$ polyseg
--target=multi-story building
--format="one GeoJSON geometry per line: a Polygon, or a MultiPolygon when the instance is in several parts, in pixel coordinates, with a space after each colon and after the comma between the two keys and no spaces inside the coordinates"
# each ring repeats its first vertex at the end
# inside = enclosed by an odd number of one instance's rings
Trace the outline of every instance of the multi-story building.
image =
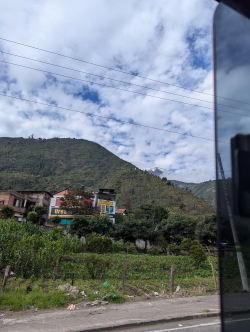
{"type": "Polygon", "coordinates": [[[36,206],[37,205],[42,205],[47,207],[48,210],[50,203],[50,198],[54,196],[50,193],[45,191],[24,191],[4,190],[0,190],[0,208],[7,205],[13,207],[14,211],[14,218],[18,221],[26,220],[27,212],[28,208],[32,205],[36,206]]]}
{"type": "MultiPolygon", "coordinates": [[[[102,215],[107,215],[115,223],[115,217],[116,203],[115,199],[116,195],[114,189],[99,189],[94,193],[94,197],[92,200],[93,212],[102,215]]],[[[66,210],[61,208],[61,199],[64,195],[68,193],[68,188],[63,190],[54,194],[50,202],[49,214],[49,218],[47,226],[53,226],[51,219],[56,216],[59,216],[61,219],[60,225],[69,226],[74,216],[73,214],[66,210]]]]}
{"type": "Polygon", "coordinates": [[[26,216],[26,207],[27,201],[25,201],[25,199],[23,195],[13,190],[1,190],[0,193],[0,209],[4,206],[8,205],[9,206],[13,207],[14,211],[14,218],[19,221],[22,221],[26,216]]]}
{"type": "Polygon", "coordinates": [[[108,216],[113,223],[115,222],[116,204],[116,194],[114,190],[115,189],[98,189],[94,194],[93,206],[95,210],[99,212],[101,214],[99,215],[104,215],[108,216]]]}
{"type": "Polygon", "coordinates": [[[21,191],[17,191],[17,192],[22,194],[27,200],[31,200],[35,201],[35,205],[42,205],[46,207],[49,213],[50,201],[53,197],[53,196],[50,192],[46,191],[37,191],[27,190],[23,190],[21,191]]]}
{"type": "Polygon", "coordinates": [[[68,188],[65,188],[65,189],[61,191],[54,194],[50,201],[49,214],[49,219],[47,224],[46,222],[46,226],[50,227],[53,226],[51,219],[56,216],[59,216],[61,219],[60,225],[62,225],[66,227],[71,224],[71,222],[74,216],[73,215],[73,214],[61,208],[61,198],[65,196],[64,195],[68,193],[68,188]]]}

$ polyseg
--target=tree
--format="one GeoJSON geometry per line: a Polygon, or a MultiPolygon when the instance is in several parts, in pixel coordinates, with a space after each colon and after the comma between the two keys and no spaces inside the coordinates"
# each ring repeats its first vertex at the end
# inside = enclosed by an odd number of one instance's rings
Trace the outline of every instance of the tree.
{"type": "Polygon", "coordinates": [[[115,224],[123,223],[125,219],[127,216],[125,216],[121,214],[116,214],[115,217],[115,224]]]}
{"type": "Polygon", "coordinates": [[[100,235],[110,235],[114,227],[114,226],[111,220],[106,216],[94,215],[95,216],[91,217],[90,216],[89,229],[92,234],[92,232],[96,233],[100,235]]]}
{"type": "Polygon", "coordinates": [[[1,212],[3,219],[9,219],[13,217],[14,215],[14,208],[10,206],[6,205],[1,208],[1,212]]]}
{"type": "Polygon", "coordinates": [[[180,248],[177,244],[173,243],[172,243],[168,245],[168,249],[171,254],[174,255],[178,255],[180,252],[180,248]]]}
{"type": "Polygon", "coordinates": [[[129,214],[131,212],[132,208],[132,201],[130,197],[128,196],[126,196],[125,201],[125,207],[129,214]]]}
{"type": "Polygon", "coordinates": [[[97,216],[89,217],[84,215],[80,216],[81,215],[75,215],[72,221],[69,229],[69,233],[73,235],[77,235],[80,239],[83,235],[86,238],[88,234],[95,233],[99,234],[100,235],[109,235],[111,232],[113,228],[113,224],[108,217],[96,215],[97,216]]]}
{"type": "Polygon", "coordinates": [[[47,213],[47,209],[46,206],[40,205],[36,205],[32,204],[28,207],[27,211],[28,215],[30,212],[36,212],[37,214],[37,218],[34,222],[33,220],[32,222],[40,224],[40,225],[44,223],[45,220],[44,215],[48,214],[47,213]]]}
{"type": "Polygon", "coordinates": [[[66,210],[74,215],[85,215],[92,214],[93,212],[92,203],[93,193],[85,191],[86,190],[80,189],[76,189],[74,190],[68,190],[68,193],[64,195],[65,196],[61,198],[61,208],[66,210]]]}
{"type": "Polygon", "coordinates": [[[87,240],[88,248],[87,246],[88,251],[94,252],[97,253],[104,253],[111,252],[112,250],[112,240],[108,237],[105,236],[103,237],[94,232],[87,236],[87,240]]]}
{"type": "Polygon", "coordinates": [[[196,236],[202,244],[207,245],[215,245],[217,237],[216,234],[217,230],[216,223],[216,216],[214,215],[208,215],[210,216],[205,216],[203,219],[198,221],[196,226],[196,230],[195,232],[196,236]]]}
{"type": "Polygon", "coordinates": [[[37,212],[33,211],[29,211],[31,212],[28,212],[27,219],[27,221],[29,221],[33,223],[36,223],[38,218],[38,216],[37,212]]]}
{"type": "Polygon", "coordinates": [[[60,217],[57,215],[53,217],[49,220],[55,225],[59,225],[61,221],[61,217],[60,217]]]}
{"type": "Polygon", "coordinates": [[[147,248],[147,241],[152,241],[156,238],[154,237],[158,234],[155,231],[151,221],[146,219],[142,219],[138,220],[133,217],[127,217],[124,221],[123,223],[115,224],[115,227],[114,236],[117,240],[121,240],[121,239],[125,242],[132,242],[136,247],[136,239],[140,239],[144,240],[145,244],[145,251],[147,248]]]}
{"type": "Polygon", "coordinates": [[[153,224],[157,224],[163,220],[168,218],[168,212],[165,207],[154,205],[156,204],[144,204],[146,205],[141,205],[139,210],[137,210],[135,216],[137,217],[135,218],[142,219],[140,218],[150,219],[153,224]]]}
{"type": "Polygon", "coordinates": [[[162,252],[166,253],[167,252],[167,248],[169,244],[168,242],[162,234],[158,236],[156,236],[156,237],[154,241],[153,240],[154,245],[161,247],[162,252]]]}
{"type": "Polygon", "coordinates": [[[35,208],[35,212],[37,212],[39,217],[43,216],[43,215],[47,214],[47,210],[46,206],[41,205],[37,205],[35,208]]]}
{"type": "Polygon", "coordinates": [[[189,238],[185,238],[181,241],[180,248],[180,249],[185,250],[189,250],[193,243],[193,241],[189,238]]]}
{"type": "Polygon", "coordinates": [[[80,238],[84,236],[86,238],[87,235],[91,233],[91,231],[89,225],[89,219],[87,216],[83,215],[84,216],[76,215],[73,219],[70,225],[69,232],[69,234],[78,236],[78,238],[80,238]]]}
{"type": "Polygon", "coordinates": [[[189,251],[190,255],[194,260],[196,264],[198,269],[200,268],[200,264],[204,261],[206,261],[207,258],[204,250],[200,243],[197,241],[193,241],[193,243],[190,248],[189,251]]]}
{"type": "Polygon", "coordinates": [[[169,243],[170,242],[179,245],[183,239],[187,237],[193,239],[194,239],[195,235],[195,233],[196,221],[190,217],[184,215],[180,215],[176,214],[171,216],[166,220],[162,220],[160,224],[158,225],[158,229],[159,233],[163,235],[169,243]]]}
{"type": "Polygon", "coordinates": [[[53,227],[48,233],[48,235],[50,235],[52,241],[56,241],[64,237],[65,236],[63,232],[63,229],[61,228],[53,227]]]}

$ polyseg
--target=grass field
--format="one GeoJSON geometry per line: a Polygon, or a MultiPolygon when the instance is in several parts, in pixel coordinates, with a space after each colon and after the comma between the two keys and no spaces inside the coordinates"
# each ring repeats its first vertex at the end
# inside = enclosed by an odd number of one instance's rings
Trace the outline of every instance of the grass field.
{"type": "MultiPolygon", "coordinates": [[[[198,271],[194,263],[188,256],[160,256],[138,255],[112,254],[103,255],[85,254],[78,254],[80,255],[69,256],[61,260],[55,281],[51,278],[38,278],[32,277],[28,279],[21,278],[13,279],[9,279],[4,292],[0,293],[0,309],[15,310],[24,310],[32,308],[42,309],[56,307],[64,307],[71,303],[100,299],[106,300],[110,302],[123,302],[126,300],[141,300],[145,298],[154,297],[154,292],[156,292],[161,296],[173,297],[174,296],[191,296],[217,293],[213,281],[211,268],[208,262],[203,263],[198,271]],[[67,292],[60,291],[57,289],[59,285],[67,283],[73,283],[79,291],[84,291],[87,296],[83,298],[81,294],[75,295],[67,295],[67,292]],[[173,264],[175,267],[175,278],[174,282],[175,288],[180,285],[180,292],[171,294],[170,289],[170,269],[173,264]],[[126,287],[123,295],[123,272],[125,259],[126,261],[126,287]],[[104,289],[103,284],[107,279],[108,287],[104,289]],[[30,286],[32,290],[27,293],[27,286],[30,286]],[[96,273],[91,277],[92,272],[96,273]]],[[[212,259],[216,268],[217,261],[216,257],[212,259]]]]}
{"type": "Polygon", "coordinates": [[[84,290],[86,297],[83,298],[81,294],[68,296],[66,292],[57,290],[58,286],[67,282],[70,283],[71,279],[65,280],[58,279],[54,282],[50,279],[41,279],[34,281],[27,279],[18,279],[9,281],[3,293],[0,293],[0,309],[4,309],[11,310],[42,309],[60,307],[66,306],[70,303],[77,303],[81,300],[92,300],[101,299],[118,303],[128,300],[140,300],[154,296],[154,292],[158,292],[160,296],[178,297],[216,294],[217,292],[214,287],[212,278],[203,278],[175,279],[175,286],[180,285],[180,291],[171,295],[169,280],[149,279],[151,280],[128,280],[126,283],[126,290],[124,296],[122,293],[122,280],[110,279],[108,281],[109,286],[105,289],[102,285],[104,280],[89,280],[75,279],[74,284],[80,292],[84,290]],[[26,287],[31,286],[32,290],[27,294],[26,287]]]}

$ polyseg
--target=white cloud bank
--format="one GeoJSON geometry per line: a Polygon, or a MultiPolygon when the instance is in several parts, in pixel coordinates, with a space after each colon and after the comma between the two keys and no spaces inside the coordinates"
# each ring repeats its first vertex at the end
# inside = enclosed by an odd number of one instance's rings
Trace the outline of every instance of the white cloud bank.
{"type": "Polygon", "coordinates": [[[62,2],[58,0],[46,1],[9,0],[0,3],[0,37],[100,65],[99,66],[31,48],[26,47],[0,39],[0,50],[6,53],[0,53],[0,68],[0,93],[44,103],[52,103],[58,106],[83,112],[74,112],[9,98],[0,95],[0,136],[19,137],[27,137],[33,134],[37,137],[49,138],[54,137],[71,137],[82,138],[97,142],[117,155],[143,169],[156,166],[169,170],[169,179],[198,182],[214,178],[213,106],[213,83],[211,49],[212,45],[212,18],[217,3],[210,0],[160,0],[156,1],[144,0],[132,0],[125,2],[114,0],[105,1],[99,0],[85,1],[75,0],[62,2]],[[87,83],[85,80],[158,97],[156,98],[87,83]],[[5,62],[13,63],[76,78],[77,80],[13,65],[5,62]],[[14,56],[7,53],[21,56],[74,69],[74,71],[14,56]],[[148,80],[103,68],[110,67],[153,79],[148,80]],[[110,80],[110,78],[165,91],[161,92],[110,80]],[[126,122],[138,123],[146,127],[131,125],[126,122]],[[176,86],[183,86],[191,90],[185,90],[176,86]],[[112,121],[112,117],[125,122],[112,121]],[[97,115],[104,117],[89,116],[85,113],[97,115]],[[105,76],[106,78],[91,75],[86,73],[105,76]],[[199,106],[185,105],[179,101],[199,106]],[[202,137],[209,140],[192,137],[187,135],[202,137]]]}

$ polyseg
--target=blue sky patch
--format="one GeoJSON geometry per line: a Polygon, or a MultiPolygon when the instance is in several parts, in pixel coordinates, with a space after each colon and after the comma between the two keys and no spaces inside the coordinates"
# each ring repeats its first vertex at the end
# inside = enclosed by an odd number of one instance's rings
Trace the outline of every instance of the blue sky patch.
{"type": "Polygon", "coordinates": [[[83,86],[81,91],[78,92],[74,94],[75,97],[79,97],[83,100],[87,101],[91,101],[92,103],[99,104],[101,100],[100,99],[99,95],[97,91],[93,89],[90,89],[89,86],[83,86]]]}
{"type": "Polygon", "coordinates": [[[191,65],[195,68],[210,69],[211,67],[211,56],[208,57],[208,46],[206,45],[197,49],[196,44],[199,38],[203,40],[206,35],[208,35],[208,31],[204,30],[193,30],[192,32],[187,35],[186,39],[190,53],[189,57],[191,62],[191,65]]]}

